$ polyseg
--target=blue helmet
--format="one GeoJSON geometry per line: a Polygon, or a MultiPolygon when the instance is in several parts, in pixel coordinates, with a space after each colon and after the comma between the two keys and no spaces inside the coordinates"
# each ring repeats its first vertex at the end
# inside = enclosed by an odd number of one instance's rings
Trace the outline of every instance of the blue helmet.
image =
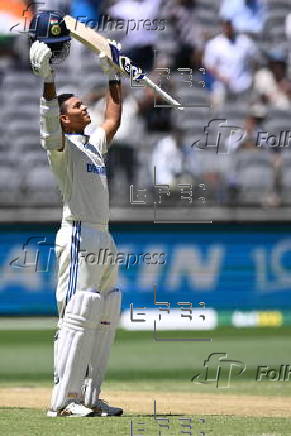
{"type": "Polygon", "coordinates": [[[52,58],[53,62],[57,59],[62,60],[69,54],[71,35],[70,37],[70,32],[67,28],[62,14],[53,10],[44,10],[38,12],[31,20],[28,33],[31,44],[37,40],[46,43],[51,49],[53,54],[52,58]]]}

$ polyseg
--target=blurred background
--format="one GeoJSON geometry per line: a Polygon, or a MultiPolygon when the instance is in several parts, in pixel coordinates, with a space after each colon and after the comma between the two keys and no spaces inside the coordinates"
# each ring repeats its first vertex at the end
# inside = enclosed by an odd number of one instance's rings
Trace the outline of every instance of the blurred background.
{"type": "MultiPolygon", "coordinates": [[[[120,287],[124,290],[123,310],[128,314],[130,303],[154,308],[153,286],[157,285],[160,301],[168,302],[189,301],[201,312],[200,302],[204,302],[210,314],[192,327],[211,328],[218,325],[283,325],[290,323],[291,303],[291,244],[289,223],[291,211],[291,139],[290,126],[291,104],[291,5],[289,0],[129,0],[109,1],[95,0],[61,1],[53,0],[29,6],[24,0],[8,2],[0,1],[0,99],[3,112],[0,118],[0,210],[1,258],[0,315],[56,315],[54,256],[50,256],[61,217],[61,199],[48,165],[46,153],[39,145],[39,103],[41,84],[31,73],[28,58],[27,28],[32,14],[38,9],[56,9],[82,19],[107,37],[121,41],[123,51],[185,107],[183,111],[169,107],[148,88],[133,86],[124,78],[124,98],[122,123],[109,152],[107,162],[111,200],[111,229],[121,253],[165,253],[165,264],[147,264],[121,265],[120,287]]],[[[89,107],[93,121],[87,133],[102,121],[107,80],[99,68],[97,57],[80,44],[72,40],[71,55],[56,67],[57,91],[79,94],[89,107]]],[[[137,326],[126,317],[127,328],[137,326]]]]}
{"type": "MultiPolygon", "coordinates": [[[[189,213],[203,215],[204,219],[251,219],[252,213],[265,219],[284,218],[291,201],[290,153],[291,137],[289,129],[291,106],[291,70],[290,66],[291,6],[289,0],[161,0],[111,1],[93,0],[71,1],[46,1],[27,7],[26,1],[0,2],[0,96],[4,112],[0,122],[0,205],[11,208],[28,207],[49,208],[51,216],[59,209],[60,199],[47,163],[46,154],[39,146],[39,101],[41,86],[31,73],[28,58],[28,43],[26,33],[31,15],[37,8],[57,9],[77,17],[109,38],[121,41],[123,50],[159,84],[185,106],[184,112],[174,109],[155,97],[150,89],[143,87],[131,87],[128,80],[124,79],[124,106],[122,123],[111,148],[107,163],[114,220],[128,217],[131,212],[122,210],[130,207],[135,218],[151,216],[154,176],[156,166],[156,182],[169,185],[171,193],[163,196],[160,206],[186,206],[189,213]],[[131,207],[129,188],[131,184],[136,189],[148,189],[148,201],[142,206],[131,207]],[[181,200],[179,184],[192,185],[192,202],[181,200]],[[245,212],[240,207],[253,207],[245,212]]],[[[89,106],[93,121],[91,129],[102,120],[106,79],[100,70],[96,56],[77,42],[72,41],[71,56],[56,67],[58,92],[68,91],[78,93],[89,106]]]]}
{"type": "MultiPolygon", "coordinates": [[[[124,101],[122,122],[107,158],[111,208],[110,229],[120,253],[127,257],[120,267],[119,286],[123,292],[121,324],[113,350],[106,384],[110,389],[150,391],[217,392],[216,386],[190,383],[191,377],[203,368],[203,363],[212,352],[227,353],[228,358],[245,362],[247,369],[246,378],[235,381],[230,391],[247,395],[262,395],[271,397],[290,396],[290,383],[256,383],[255,378],[258,364],[278,368],[290,361],[291,298],[291,128],[291,4],[290,0],[96,0],[47,1],[29,6],[22,0],[0,1],[0,99],[2,110],[0,123],[0,385],[15,386],[48,386],[45,399],[47,403],[52,379],[53,341],[57,312],[55,297],[56,281],[55,236],[61,221],[61,198],[47,162],[47,157],[39,142],[39,99],[42,92],[41,84],[31,73],[28,57],[27,29],[32,14],[39,8],[61,10],[89,23],[105,36],[121,42],[124,52],[185,107],[183,111],[169,107],[146,87],[132,87],[126,78],[123,82],[124,101]],[[156,342],[160,338],[173,339],[166,342],[156,342]],[[156,326],[156,341],[153,336],[154,321],[156,326]],[[187,342],[199,338],[206,342],[187,342]]],[[[89,107],[93,122],[87,133],[102,121],[107,79],[99,68],[97,56],[72,40],[71,53],[65,62],[56,65],[57,93],[70,92],[78,94],[89,107]]],[[[29,398],[37,398],[41,394],[17,391],[17,405],[29,407],[29,398]]]]}

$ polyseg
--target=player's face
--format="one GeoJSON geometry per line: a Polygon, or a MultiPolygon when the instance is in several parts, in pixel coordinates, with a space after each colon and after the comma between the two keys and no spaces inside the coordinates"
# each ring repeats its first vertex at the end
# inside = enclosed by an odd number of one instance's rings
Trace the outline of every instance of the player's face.
{"type": "Polygon", "coordinates": [[[87,106],[85,106],[79,98],[74,96],[67,100],[65,104],[66,104],[66,112],[61,118],[63,125],[67,131],[72,132],[83,132],[86,126],[91,123],[91,119],[89,114],[87,111],[87,106]]]}
{"type": "Polygon", "coordinates": [[[234,28],[232,22],[229,20],[225,20],[222,25],[223,31],[224,34],[227,38],[232,39],[234,35],[234,28]]]}

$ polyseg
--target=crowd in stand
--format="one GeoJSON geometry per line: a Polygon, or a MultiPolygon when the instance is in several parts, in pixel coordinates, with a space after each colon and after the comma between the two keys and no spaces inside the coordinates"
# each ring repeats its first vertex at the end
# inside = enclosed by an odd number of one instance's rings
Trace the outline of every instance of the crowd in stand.
{"type": "MultiPolygon", "coordinates": [[[[289,46],[291,37],[291,3],[287,0],[74,0],[49,0],[44,7],[59,9],[76,17],[86,17],[97,22],[101,16],[120,24],[103,30],[121,41],[123,52],[159,82],[183,104],[188,100],[197,108],[187,107],[180,113],[168,107],[147,88],[132,89],[128,84],[124,86],[123,121],[108,156],[108,171],[113,202],[128,203],[129,185],[148,187],[152,184],[154,168],[156,168],[157,182],[175,187],[179,183],[188,183],[194,187],[207,184],[210,204],[231,204],[259,202],[272,206],[280,204],[283,198],[288,202],[282,192],[287,191],[289,179],[285,174],[289,168],[285,151],[291,148],[291,140],[288,135],[291,111],[291,67],[289,46]],[[209,133],[207,126],[211,120],[220,120],[217,131],[212,131],[212,142],[209,134],[204,146],[196,147],[193,143],[209,133]],[[219,139],[222,144],[217,143],[218,133],[223,130],[224,134],[219,139]],[[235,126],[224,130],[220,127],[235,126]],[[259,159],[255,153],[260,153],[259,159]]],[[[25,0],[20,0],[14,11],[5,8],[0,0],[0,31],[3,37],[1,54],[3,58],[8,58],[5,36],[9,33],[3,24],[8,15],[10,24],[25,4],[25,0]]],[[[84,98],[91,107],[94,123],[98,124],[103,106],[103,89],[97,85],[92,87],[84,98]]],[[[15,45],[10,45],[10,55],[13,60],[11,68],[24,68],[15,45]]]]}

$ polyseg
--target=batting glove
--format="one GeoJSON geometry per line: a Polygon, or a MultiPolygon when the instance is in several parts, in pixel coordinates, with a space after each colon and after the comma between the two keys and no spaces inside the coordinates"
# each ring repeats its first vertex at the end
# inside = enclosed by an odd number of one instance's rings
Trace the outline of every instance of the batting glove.
{"type": "Polygon", "coordinates": [[[120,78],[120,74],[114,66],[114,63],[119,69],[120,67],[119,63],[120,55],[121,45],[113,40],[109,40],[109,43],[111,47],[112,55],[112,60],[111,60],[106,56],[104,52],[101,52],[99,55],[100,66],[104,73],[108,75],[109,77],[109,81],[114,80],[114,81],[118,80],[119,82],[120,78]]]}
{"type": "Polygon", "coordinates": [[[54,74],[53,69],[49,62],[52,56],[52,52],[50,48],[44,43],[38,42],[40,41],[35,41],[32,45],[30,49],[30,60],[32,67],[33,73],[37,76],[43,78],[45,82],[53,82],[54,78],[54,74]]]}
{"type": "Polygon", "coordinates": [[[142,69],[139,68],[133,65],[132,65],[131,61],[128,57],[122,56],[120,56],[119,64],[120,62],[120,67],[123,71],[125,73],[130,76],[132,80],[137,81],[142,80],[144,76],[142,69]]]}

